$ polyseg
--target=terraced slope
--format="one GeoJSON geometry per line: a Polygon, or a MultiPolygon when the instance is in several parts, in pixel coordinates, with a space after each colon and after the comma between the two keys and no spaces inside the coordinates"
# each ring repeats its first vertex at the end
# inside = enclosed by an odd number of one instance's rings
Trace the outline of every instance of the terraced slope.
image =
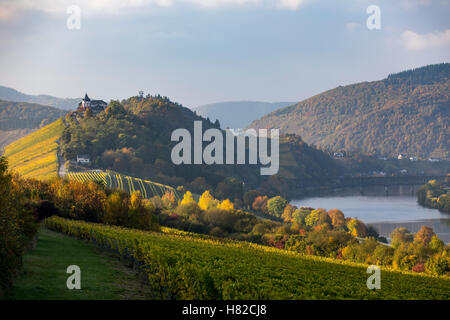
{"type": "Polygon", "coordinates": [[[56,121],[18,140],[6,146],[4,154],[8,159],[10,169],[27,178],[34,178],[43,180],[52,178],[57,176],[58,166],[57,152],[58,150],[58,140],[61,136],[65,126],[61,118],[56,121]]]}
{"type": "Polygon", "coordinates": [[[69,179],[79,181],[81,182],[94,181],[100,182],[108,188],[113,189],[119,189],[127,192],[131,194],[134,191],[140,191],[140,192],[144,198],[150,198],[154,196],[162,196],[167,192],[173,192],[177,200],[181,200],[182,196],[173,188],[169,186],[150,181],[124,175],[110,171],[106,172],[92,171],[94,172],[85,172],[77,173],[71,172],[67,175],[69,179]]]}

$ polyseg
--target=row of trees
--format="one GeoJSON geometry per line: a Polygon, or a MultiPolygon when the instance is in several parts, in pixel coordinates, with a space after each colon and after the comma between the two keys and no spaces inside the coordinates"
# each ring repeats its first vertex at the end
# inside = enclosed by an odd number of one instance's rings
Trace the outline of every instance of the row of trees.
{"type": "Polygon", "coordinates": [[[72,180],[64,180],[57,178],[46,182],[30,179],[21,179],[17,177],[18,184],[20,184],[26,196],[32,201],[35,208],[45,217],[56,215],[72,219],[103,223],[145,230],[159,230],[159,225],[156,217],[157,213],[156,209],[149,200],[143,198],[139,191],[135,191],[130,195],[126,192],[115,190],[108,190],[98,183],[92,182],[84,183],[72,180]]]}
{"type": "Polygon", "coordinates": [[[31,206],[24,194],[20,186],[13,179],[12,175],[7,172],[7,162],[4,157],[0,157],[0,297],[8,293],[12,286],[13,281],[21,269],[22,265],[22,257],[25,251],[30,248],[35,235],[37,231],[37,222],[38,216],[31,206]]]}

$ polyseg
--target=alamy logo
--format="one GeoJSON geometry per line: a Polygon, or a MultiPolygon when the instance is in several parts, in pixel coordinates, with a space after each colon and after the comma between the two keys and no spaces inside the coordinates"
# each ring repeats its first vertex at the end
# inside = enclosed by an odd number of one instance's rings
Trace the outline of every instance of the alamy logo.
{"type": "Polygon", "coordinates": [[[368,29],[371,30],[380,30],[381,28],[381,10],[379,6],[375,5],[371,5],[367,7],[366,12],[366,13],[371,15],[367,18],[366,24],[368,29]]]}
{"type": "Polygon", "coordinates": [[[192,146],[192,137],[190,132],[186,129],[181,128],[173,131],[171,137],[171,141],[180,142],[172,148],[171,156],[172,162],[177,165],[184,164],[204,164],[208,165],[217,164],[236,164],[241,165],[248,164],[257,165],[259,157],[259,164],[267,167],[261,167],[260,170],[261,175],[273,175],[279,172],[279,129],[271,129],[269,138],[267,129],[259,129],[258,132],[254,129],[248,129],[243,134],[235,135],[229,130],[225,130],[225,149],[224,146],[224,135],[222,130],[213,128],[206,130],[203,134],[202,125],[202,121],[195,121],[194,126],[193,149],[192,146]],[[211,142],[203,148],[203,142],[211,142]],[[270,140],[270,156],[268,148],[270,140]]]}
{"type": "Polygon", "coordinates": [[[66,13],[70,15],[66,21],[66,25],[69,30],[79,30],[81,27],[81,10],[80,6],[72,5],[67,8],[66,13]]]}
{"type": "Polygon", "coordinates": [[[368,274],[372,274],[373,275],[369,276],[366,282],[367,288],[370,290],[377,289],[381,289],[381,276],[380,267],[379,267],[375,265],[372,265],[368,267],[366,271],[368,274]]]}
{"type": "Polygon", "coordinates": [[[80,290],[81,288],[81,270],[79,266],[75,265],[71,265],[67,267],[66,273],[71,275],[67,278],[66,285],[69,290],[75,290],[73,289],[80,290]]]}

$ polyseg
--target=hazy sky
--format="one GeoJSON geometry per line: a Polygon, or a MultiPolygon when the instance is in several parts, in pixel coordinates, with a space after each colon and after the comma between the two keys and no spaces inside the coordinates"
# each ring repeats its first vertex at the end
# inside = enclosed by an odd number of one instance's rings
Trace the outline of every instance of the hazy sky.
{"type": "Polygon", "coordinates": [[[31,94],[43,93],[63,97],[80,97],[87,91],[92,97],[106,100],[126,98],[144,89],[145,93],[159,93],[190,107],[212,102],[236,100],[297,101],[340,85],[381,79],[391,73],[428,64],[450,61],[450,1],[434,0],[168,0],[0,0],[0,84],[31,94]],[[381,10],[381,30],[369,30],[365,24],[369,15],[365,12],[369,5],[378,5],[381,10]],[[71,4],[81,7],[81,29],[69,30],[65,24],[69,16],[67,9],[71,4]]]}

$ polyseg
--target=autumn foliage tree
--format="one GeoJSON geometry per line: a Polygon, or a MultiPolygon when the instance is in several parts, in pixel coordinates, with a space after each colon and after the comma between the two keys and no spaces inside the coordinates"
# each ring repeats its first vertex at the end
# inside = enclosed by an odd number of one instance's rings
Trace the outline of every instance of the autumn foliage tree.
{"type": "Polygon", "coordinates": [[[195,199],[194,201],[193,196],[191,192],[189,191],[187,191],[184,195],[182,200],[181,201],[181,205],[186,205],[191,203],[195,203],[195,199]]]}
{"type": "Polygon", "coordinates": [[[297,208],[294,206],[290,204],[287,204],[284,209],[282,214],[281,217],[285,223],[289,223],[293,222],[293,214],[297,208]]]}
{"type": "Polygon", "coordinates": [[[203,210],[208,210],[206,209],[217,207],[218,201],[210,194],[209,190],[206,190],[200,197],[198,202],[198,206],[203,210]]]}
{"type": "Polygon", "coordinates": [[[288,203],[286,199],[285,199],[280,196],[277,196],[272,198],[267,201],[267,209],[269,213],[270,214],[276,217],[281,217],[282,213],[283,213],[284,209],[288,203]]]}
{"type": "Polygon", "coordinates": [[[252,205],[252,209],[260,212],[267,213],[267,205],[268,197],[266,196],[257,196],[254,201],[252,205]]]}
{"type": "Polygon", "coordinates": [[[420,230],[415,234],[414,238],[414,242],[419,243],[427,247],[428,246],[432,239],[432,238],[435,234],[432,229],[432,228],[426,226],[422,226],[420,230]]]}
{"type": "Polygon", "coordinates": [[[364,223],[357,219],[353,219],[352,217],[347,223],[347,227],[349,231],[353,236],[358,237],[365,237],[367,234],[367,229],[364,223]]]}
{"type": "Polygon", "coordinates": [[[228,199],[226,199],[221,202],[217,204],[217,208],[220,209],[227,211],[232,211],[234,210],[234,206],[232,202],[228,199]]]}
{"type": "Polygon", "coordinates": [[[171,191],[166,191],[162,198],[161,199],[162,202],[164,207],[168,209],[175,209],[177,205],[177,202],[174,193],[171,191]]]}
{"type": "Polygon", "coordinates": [[[344,227],[345,225],[345,217],[342,211],[341,211],[337,209],[332,209],[328,211],[328,214],[331,219],[331,224],[332,222],[333,227],[338,228],[344,227]]]}

